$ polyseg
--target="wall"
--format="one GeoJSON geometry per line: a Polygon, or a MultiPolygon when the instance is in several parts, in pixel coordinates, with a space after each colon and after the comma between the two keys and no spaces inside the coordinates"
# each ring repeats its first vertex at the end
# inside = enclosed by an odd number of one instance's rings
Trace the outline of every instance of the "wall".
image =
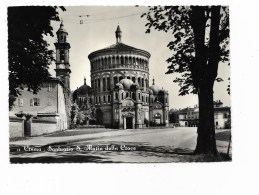
{"type": "Polygon", "coordinates": [[[24,137],[24,119],[19,118],[15,117],[9,117],[9,137],[12,138],[20,137],[24,137]]]}
{"type": "Polygon", "coordinates": [[[58,112],[60,115],[60,123],[64,125],[61,125],[61,129],[64,130],[62,129],[66,129],[68,128],[67,125],[67,115],[66,113],[65,98],[63,90],[63,87],[60,85],[58,85],[58,112]]]}
{"type": "Polygon", "coordinates": [[[49,133],[56,132],[57,130],[57,121],[49,120],[43,120],[39,119],[35,120],[36,119],[32,120],[31,129],[31,136],[36,136],[49,133]]]}
{"type": "Polygon", "coordinates": [[[186,121],[179,121],[179,125],[182,127],[187,127],[188,126],[188,122],[186,121]]]}

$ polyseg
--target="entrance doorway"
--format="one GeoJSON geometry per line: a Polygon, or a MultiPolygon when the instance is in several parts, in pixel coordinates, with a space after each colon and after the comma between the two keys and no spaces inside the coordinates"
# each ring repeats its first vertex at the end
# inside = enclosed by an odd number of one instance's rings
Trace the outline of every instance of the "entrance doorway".
{"type": "Polygon", "coordinates": [[[133,118],[131,117],[127,117],[126,120],[126,129],[133,129],[133,118]]]}
{"type": "Polygon", "coordinates": [[[30,137],[31,135],[31,127],[32,119],[31,118],[29,119],[24,120],[24,136],[26,137],[30,137]]]}

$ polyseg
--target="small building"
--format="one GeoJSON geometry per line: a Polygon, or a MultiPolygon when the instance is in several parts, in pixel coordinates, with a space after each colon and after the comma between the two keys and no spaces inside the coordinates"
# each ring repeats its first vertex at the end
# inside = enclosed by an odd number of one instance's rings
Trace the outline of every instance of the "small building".
{"type": "MultiPolygon", "coordinates": [[[[199,122],[199,108],[196,104],[194,107],[188,107],[183,109],[177,110],[172,111],[170,116],[173,120],[172,122],[179,125],[179,126],[186,127],[197,127],[199,122]]],[[[224,106],[226,107],[224,107],[222,102],[218,100],[219,101],[214,101],[214,114],[215,128],[218,129],[230,128],[230,107],[224,106]]]]}
{"type": "Polygon", "coordinates": [[[223,107],[218,107],[214,108],[214,114],[215,128],[218,129],[229,128],[230,126],[229,122],[230,120],[230,107],[225,107],[221,106],[223,107]]]}

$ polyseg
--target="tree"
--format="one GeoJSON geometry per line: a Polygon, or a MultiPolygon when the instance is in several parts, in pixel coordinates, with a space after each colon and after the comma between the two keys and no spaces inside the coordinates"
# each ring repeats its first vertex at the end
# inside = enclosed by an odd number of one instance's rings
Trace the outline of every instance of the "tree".
{"type": "Polygon", "coordinates": [[[224,62],[228,61],[229,53],[228,45],[229,43],[229,12],[228,7],[222,6],[155,6],[149,8],[149,12],[142,14],[141,18],[145,16],[148,20],[146,33],[150,33],[152,27],[160,31],[172,32],[173,36],[173,40],[167,45],[169,49],[173,51],[173,55],[167,59],[167,63],[169,63],[167,74],[176,73],[182,75],[173,81],[180,85],[179,95],[185,95],[191,93],[198,94],[199,108],[199,121],[197,143],[194,153],[197,154],[210,154],[217,155],[215,136],[213,99],[213,87],[215,81],[222,81],[222,78],[217,78],[218,70],[218,65],[220,61],[224,62]]]}
{"type": "Polygon", "coordinates": [[[89,121],[94,121],[98,120],[96,118],[96,110],[95,106],[90,103],[87,103],[86,108],[88,108],[84,111],[86,122],[86,124],[89,125],[89,121]]]}
{"type": "Polygon", "coordinates": [[[70,117],[71,123],[70,122],[71,128],[75,128],[77,123],[77,116],[79,112],[79,108],[77,104],[75,102],[71,107],[70,113],[70,117]]]}
{"type": "MultiPolygon", "coordinates": [[[[59,21],[58,11],[58,7],[44,6],[21,6],[17,7],[8,7],[8,44],[9,76],[9,109],[11,109],[16,98],[24,88],[24,86],[28,87],[28,90],[37,93],[40,89],[40,84],[51,76],[48,71],[50,63],[54,60],[53,51],[48,49],[49,44],[44,40],[44,36],[48,35],[53,36],[53,29],[51,26],[51,20],[59,21]]],[[[65,7],[60,7],[61,10],[65,11],[65,7]]]]}
{"type": "Polygon", "coordinates": [[[76,118],[76,124],[83,124],[86,118],[85,113],[84,115],[83,111],[79,111],[76,118]]]}

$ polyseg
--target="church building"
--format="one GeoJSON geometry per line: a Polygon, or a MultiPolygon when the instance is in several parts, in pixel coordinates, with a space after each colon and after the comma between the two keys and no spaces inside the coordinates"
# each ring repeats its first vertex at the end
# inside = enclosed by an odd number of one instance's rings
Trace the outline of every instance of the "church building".
{"type": "Polygon", "coordinates": [[[122,43],[122,33],[119,24],[115,32],[116,43],[107,47],[93,52],[88,55],[88,59],[90,60],[91,72],[91,87],[86,84],[86,80],[84,80],[84,84],[74,91],[73,97],[73,101],[77,103],[81,109],[86,104],[93,104],[102,111],[103,120],[103,124],[107,127],[123,129],[136,129],[151,125],[155,125],[168,126],[168,112],[169,108],[168,95],[169,92],[155,85],[155,80],[152,81],[152,85],[150,85],[149,78],[149,60],[151,56],[149,52],[122,43]]]}
{"type": "Polygon", "coordinates": [[[69,53],[70,45],[67,41],[68,34],[64,27],[63,23],[61,23],[60,27],[56,33],[57,35],[57,42],[55,43],[56,51],[56,78],[48,79],[41,84],[40,88],[41,88],[37,94],[33,94],[25,85],[23,90],[21,91],[21,95],[17,97],[17,98],[12,109],[9,113],[10,119],[10,137],[15,137],[34,136],[57,131],[68,129],[69,125],[69,116],[71,100],[70,87],[70,72],[71,74],[69,59],[69,53]],[[16,117],[16,113],[22,115],[22,113],[32,115],[32,118],[23,120],[16,117]]]}

